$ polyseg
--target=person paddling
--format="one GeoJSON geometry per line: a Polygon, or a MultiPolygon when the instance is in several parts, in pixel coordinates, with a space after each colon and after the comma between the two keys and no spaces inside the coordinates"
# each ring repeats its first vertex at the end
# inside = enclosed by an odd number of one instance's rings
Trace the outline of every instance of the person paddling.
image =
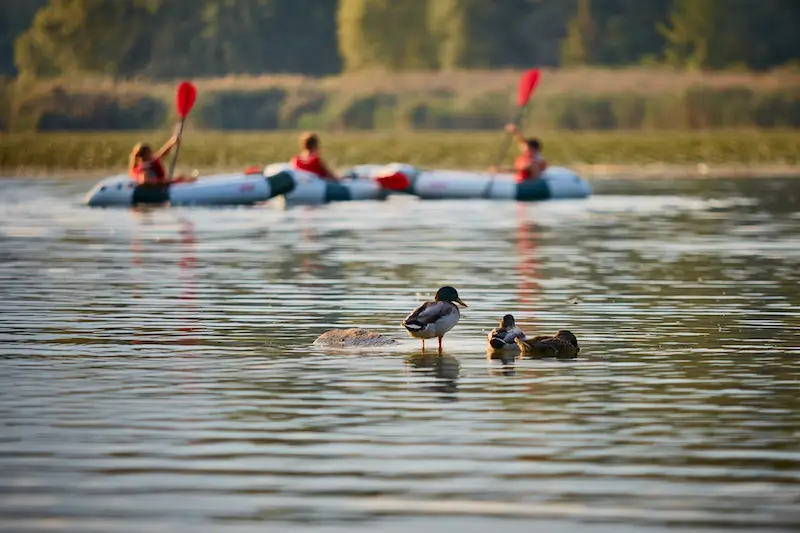
{"type": "Polygon", "coordinates": [[[145,143],[137,143],[134,147],[130,155],[129,167],[128,171],[130,176],[135,179],[138,185],[164,186],[176,183],[194,181],[194,178],[180,177],[170,180],[168,178],[162,160],[176,144],[178,139],[176,135],[174,135],[154,154],[150,146],[145,143]]]}
{"type": "Polygon", "coordinates": [[[291,159],[290,163],[294,168],[315,174],[322,179],[337,181],[338,177],[325,165],[320,156],[320,144],[318,136],[314,133],[307,132],[301,135],[300,140],[300,145],[302,150],[301,154],[295,156],[291,159]]]}
{"type": "Polygon", "coordinates": [[[528,180],[540,178],[542,174],[548,166],[546,161],[541,154],[542,146],[540,141],[535,138],[524,138],[515,124],[507,124],[506,131],[515,136],[518,142],[521,153],[516,159],[513,169],[499,169],[494,167],[489,171],[494,172],[513,172],[516,177],[516,182],[520,183],[528,180]]]}

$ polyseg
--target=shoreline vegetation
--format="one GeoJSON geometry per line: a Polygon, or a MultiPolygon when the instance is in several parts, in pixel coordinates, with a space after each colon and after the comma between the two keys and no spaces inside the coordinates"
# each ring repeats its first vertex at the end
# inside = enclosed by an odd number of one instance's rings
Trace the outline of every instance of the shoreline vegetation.
{"type": "MultiPolygon", "coordinates": [[[[800,176],[800,134],[795,130],[748,130],[709,131],[623,131],[589,132],[535,131],[542,139],[546,157],[552,165],[567,166],[588,177],[712,177],[768,175],[773,176],[800,176]]],[[[482,171],[491,164],[503,139],[503,131],[363,131],[359,132],[320,132],[325,156],[331,165],[339,168],[357,164],[403,162],[424,168],[453,168],[482,171]]],[[[97,177],[123,172],[131,146],[142,140],[157,146],[168,137],[169,131],[159,130],[143,132],[88,132],[0,134],[0,176],[97,177]]],[[[197,169],[201,175],[220,172],[240,171],[250,166],[286,161],[297,152],[297,131],[231,133],[187,130],[183,139],[177,171],[185,173],[197,169]]],[[[510,165],[515,154],[513,145],[504,162],[510,165]]]]}
{"type": "MultiPolygon", "coordinates": [[[[396,72],[357,72],[325,77],[294,75],[233,76],[195,79],[199,97],[189,121],[192,128],[213,131],[259,131],[311,129],[337,131],[390,130],[415,131],[446,130],[497,130],[511,116],[520,69],[396,72]]],[[[788,66],[763,72],[735,71],[683,71],[661,67],[543,69],[542,80],[526,111],[525,123],[547,130],[587,131],[598,130],[698,130],[732,128],[800,128],[800,68],[788,66]]],[[[127,130],[155,130],[167,127],[175,121],[174,94],[177,81],[116,81],[107,77],[87,76],[70,78],[34,79],[24,77],[0,79],[0,131],[17,132],[127,130]]]]}

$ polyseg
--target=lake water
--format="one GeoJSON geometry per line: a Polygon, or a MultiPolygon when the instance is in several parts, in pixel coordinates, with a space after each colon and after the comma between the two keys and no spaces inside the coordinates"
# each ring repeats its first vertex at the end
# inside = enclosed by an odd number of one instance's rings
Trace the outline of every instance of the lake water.
{"type": "Polygon", "coordinates": [[[732,525],[757,530],[798,530],[800,513],[800,181],[778,179],[678,181],[597,181],[592,199],[522,205],[498,202],[424,202],[409,198],[311,208],[179,209],[139,212],[83,208],[79,202],[91,182],[0,180],[0,531],[101,532],[399,531],[528,532],[728,531],[732,525]],[[483,336],[509,311],[530,335],[570,328],[582,344],[581,358],[574,361],[518,361],[513,367],[486,360],[483,336]],[[408,312],[444,284],[454,285],[468,305],[459,324],[445,337],[442,357],[406,336],[399,323],[408,312]],[[310,344],[329,327],[370,327],[399,339],[397,347],[354,352],[327,351],[310,344]]]}

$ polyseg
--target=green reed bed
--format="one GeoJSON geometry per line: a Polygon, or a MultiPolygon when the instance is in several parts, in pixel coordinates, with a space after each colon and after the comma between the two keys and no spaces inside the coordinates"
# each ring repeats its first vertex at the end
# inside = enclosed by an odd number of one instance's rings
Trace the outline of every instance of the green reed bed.
{"type": "MultiPolygon", "coordinates": [[[[703,132],[557,132],[541,134],[547,158],[554,164],[650,165],[655,164],[680,165],[704,163],[711,165],[797,165],[800,152],[800,132],[793,130],[735,130],[703,132]]],[[[502,132],[367,132],[321,133],[325,157],[336,167],[362,163],[399,161],[425,167],[479,169],[487,167],[494,159],[503,136],[502,132]]],[[[0,134],[0,168],[5,176],[28,169],[43,171],[91,171],[124,169],[130,149],[137,141],[147,141],[156,146],[167,138],[167,132],[149,132],[0,134]]],[[[293,132],[261,132],[239,133],[200,132],[187,130],[181,150],[179,167],[185,171],[192,169],[237,169],[256,164],[285,161],[297,151],[297,134],[293,132]]],[[[516,150],[512,146],[505,161],[510,162],[516,150]]]]}

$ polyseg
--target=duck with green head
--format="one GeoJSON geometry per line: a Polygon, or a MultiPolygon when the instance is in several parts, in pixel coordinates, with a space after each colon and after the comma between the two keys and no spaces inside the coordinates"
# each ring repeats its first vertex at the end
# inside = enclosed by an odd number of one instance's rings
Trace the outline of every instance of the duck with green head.
{"type": "Polygon", "coordinates": [[[468,306],[461,300],[455,288],[448,286],[444,286],[437,291],[433,301],[426,302],[415,309],[403,320],[402,325],[413,338],[421,339],[423,353],[426,339],[438,338],[438,347],[440,353],[442,349],[442,337],[455,326],[460,318],[460,310],[456,304],[466,307],[468,306]]]}

